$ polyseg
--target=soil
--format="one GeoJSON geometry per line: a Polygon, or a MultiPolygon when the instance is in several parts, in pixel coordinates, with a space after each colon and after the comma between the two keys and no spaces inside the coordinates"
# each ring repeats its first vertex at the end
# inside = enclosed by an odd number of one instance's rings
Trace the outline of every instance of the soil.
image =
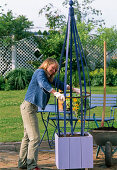
{"type": "Polygon", "coordinates": [[[113,131],[117,131],[117,128],[113,127],[101,127],[93,129],[96,130],[100,130],[113,131]]]}
{"type": "MultiPolygon", "coordinates": [[[[19,155],[20,142],[15,142],[17,143],[0,143],[0,170],[18,170],[17,166],[18,158],[19,158],[18,153],[19,155]]],[[[57,170],[55,163],[55,153],[54,149],[50,149],[47,142],[43,142],[40,147],[38,158],[38,163],[39,167],[43,170],[57,170]]],[[[94,168],[92,169],[97,170],[117,170],[117,152],[113,155],[112,164],[112,166],[108,168],[105,164],[105,157],[101,150],[99,153],[99,157],[97,159],[96,156],[97,147],[94,143],[93,152],[94,168]]],[[[88,170],[93,170],[89,168],[88,170]]]]}
{"type": "MultiPolygon", "coordinates": [[[[72,135],[70,134],[66,134],[65,138],[66,137],[81,137],[81,134],[76,134],[78,133],[72,135]]],[[[88,134],[84,134],[84,136],[88,136],[88,134]]],[[[64,135],[60,135],[60,137],[64,137],[64,135]]]]}

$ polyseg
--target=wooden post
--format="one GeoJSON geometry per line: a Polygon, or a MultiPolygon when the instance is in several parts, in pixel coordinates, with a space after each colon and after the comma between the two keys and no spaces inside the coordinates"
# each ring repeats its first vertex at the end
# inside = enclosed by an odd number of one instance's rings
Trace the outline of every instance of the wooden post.
{"type": "Polygon", "coordinates": [[[101,127],[105,126],[104,125],[105,112],[106,102],[106,43],[104,40],[104,92],[103,105],[103,109],[102,116],[101,127]]]}

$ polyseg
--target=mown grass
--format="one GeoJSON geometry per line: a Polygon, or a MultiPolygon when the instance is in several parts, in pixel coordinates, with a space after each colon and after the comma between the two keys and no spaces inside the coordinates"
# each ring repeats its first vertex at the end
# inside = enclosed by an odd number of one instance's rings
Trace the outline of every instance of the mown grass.
{"type": "MultiPolygon", "coordinates": [[[[24,99],[25,94],[26,92],[26,88],[25,90],[9,91],[0,91],[0,142],[10,142],[21,141],[21,140],[23,136],[23,124],[20,112],[20,105],[24,99]]],[[[39,127],[40,131],[40,135],[41,137],[45,129],[43,123],[41,119],[41,115],[42,114],[38,113],[39,127]]],[[[92,93],[97,94],[103,94],[103,87],[92,87],[92,93]]],[[[106,90],[107,90],[107,94],[117,94],[117,87],[107,87],[106,90]]],[[[94,111],[94,108],[91,112],[91,114],[95,112],[96,113],[101,116],[102,110],[102,108],[96,108],[94,111]]],[[[52,126],[49,125],[49,134],[51,139],[52,133],[54,131],[54,127],[53,129],[52,126]]],[[[88,127],[95,128],[96,126],[94,122],[90,122],[88,127]]],[[[49,103],[54,103],[54,100],[52,96],[49,103]]],[[[80,124],[78,121],[77,126],[78,127],[80,128],[80,124]]],[[[116,128],[117,126],[116,120],[114,124],[116,128]]],[[[110,109],[105,112],[108,112],[110,115],[110,109]]],[[[44,140],[48,139],[47,138],[45,134],[44,140]]],[[[88,122],[86,122],[86,126],[88,126],[88,122]]],[[[46,114],[43,116],[45,117],[48,115],[46,114]]],[[[63,126],[63,122],[62,121],[61,126],[63,126]]],[[[117,117],[116,115],[116,119],[117,121],[117,117]]],[[[117,111],[116,112],[117,114],[117,111]]]]}

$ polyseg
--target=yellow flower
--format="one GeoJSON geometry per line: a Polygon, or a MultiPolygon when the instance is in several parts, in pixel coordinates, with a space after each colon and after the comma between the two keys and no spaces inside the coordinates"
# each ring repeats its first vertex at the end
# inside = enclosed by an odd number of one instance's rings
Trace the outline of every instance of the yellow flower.
{"type": "Polygon", "coordinates": [[[76,103],[75,106],[79,106],[80,105],[76,103]]]}
{"type": "Polygon", "coordinates": [[[75,102],[77,102],[77,99],[75,98],[72,100],[75,102]]]}
{"type": "Polygon", "coordinates": [[[75,107],[73,107],[73,111],[75,111],[75,107]]]}

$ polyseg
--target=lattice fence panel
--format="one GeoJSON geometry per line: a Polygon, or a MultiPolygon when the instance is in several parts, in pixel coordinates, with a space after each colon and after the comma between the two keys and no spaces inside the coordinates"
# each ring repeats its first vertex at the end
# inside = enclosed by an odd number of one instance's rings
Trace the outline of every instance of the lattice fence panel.
{"type": "Polygon", "coordinates": [[[34,53],[37,48],[37,44],[32,37],[28,39],[24,39],[20,41],[16,44],[16,66],[19,68],[23,67],[25,68],[34,69],[32,65],[28,63],[29,61],[34,60],[32,61],[37,61],[37,59],[34,54],[34,53]]]}
{"type": "MultiPolygon", "coordinates": [[[[16,68],[23,68],[21,67],[26,68],[32,69],[34,70],[33,66],[27,62],[32,61],[36,61],[38,60],[34,54],[34,53],[37,48],[37,44],[34,39],[33,37],[29,37],[31,38],[21,40],[17,42],[16,41],[15,47],[16,45],[16,68]]],[[[2,41],[0,41],[0,74],[4,75],[11,70],[12,70],[12,47],[10,46],[8,47],[3,45],[2,41]]]]}
{"type": "MultiPolygon", "coordinates": [[[[89,44],[88,42],[85,48],[86,53],[86,57],[88,66],[90,69],[91,70],[95,70],[97,68],[104,68],[104,42],[99,42],[103,45],[101,46],[99,43],[98,37],[96,41],[96,36],[90,36],[89,40],[89,44]]],[[[117,62],[117,49],[109,49],[108,45],[106,45],[106,56],[107,68],[109,64],[111,59],[116,62],[117,62]]]]}
{"type": "Polygon", "coordinates": [[[10,47],[8,46],[4,46],[2,42],[1,41],[0,50],[0,75],[5,73],[11,70],[12,68],[12,61],[11,63],[12,57],[11,59],[12,52],[10,47]]]}
{"type": "Polygon", "coordinates": [[[88,65],[88,66],[90,69],[91,70],[95,70],[97,68],[103,68],[104,64],[104,49],[103,45],[101,48],[98,44],[99,43],[94,42],[96,43],[91,43],[90,42],[92,42],[96,39],[93,38],[96,38],[92,36],[91,38],[90,36],[89,42],[90,43],[87,43],[86,48],[87,53],[86,57],[88,65]]]}

